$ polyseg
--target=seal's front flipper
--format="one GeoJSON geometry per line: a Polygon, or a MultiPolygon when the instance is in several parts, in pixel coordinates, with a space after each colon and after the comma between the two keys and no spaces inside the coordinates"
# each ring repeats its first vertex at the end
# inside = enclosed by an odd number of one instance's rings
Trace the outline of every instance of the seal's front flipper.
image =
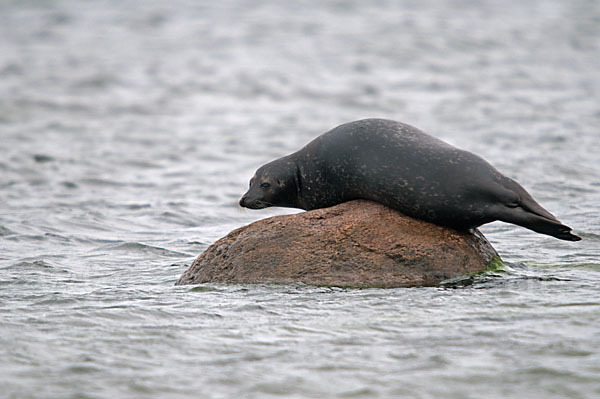
{"type": "Polygon", "coordinates": [[[562,224],[557,219],[550,219],[529,211],[520,206],[516,207],[501,207],[503,208],[498,210],[498,219],[502,221],[519,225],[542,234],[550,235],[559,239],[570,241],[578,241],[582,238],[571,233],[571,228],[562,224]]]}

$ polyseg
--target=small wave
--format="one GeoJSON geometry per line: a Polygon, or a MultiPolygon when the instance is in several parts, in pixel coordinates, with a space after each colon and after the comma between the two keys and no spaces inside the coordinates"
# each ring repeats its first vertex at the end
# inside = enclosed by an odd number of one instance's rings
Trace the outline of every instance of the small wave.
{"type": "Polygon", "coordinates": [[[600,272],[600,263],[573,263],[575,264],[570,264],[563,266],[566,268],[572,268],[588,270],[593,271],[600,272]]]}
{"type": "Polygon", "coordinates": [[[217,288],[213,287],[214,286],[199,285],[189,289],[189,292],[210,292],[217,291],[217,288]]]}
{"type": "Polygon", "coordinates": [[[112,209],[119,209],[136,210],[147,209],[152,207],[153,206],[149,203],[136,203],[132,202],[132,203],[106,204],[107,208],[112,209]]]}
{"type": "Polygon", "coordinates": [[[110,186],[119,187],[126,186],[126,184],[124,183],[112,180],[97,178],[85,178],[87,179],[82,179],[81,182],[84,183],[96,186],[110,186]]]}
{"type": "Polygon", "coordinates": [[[6,236],[15,234],[17,233],[4,226],[0,225],[0,236],[6,236]]]}
{"type": "Polygon", "coordinates": [[[80,301],[76,298],[70,297],[61,297],[57,298],[52,296],[46,296],[46,298],[33,303],[33,305],[38,306],[43,306],[48,305],[46,306],[65,305],[76,304],[80,301]]]}
{"type": "Polygon", "coordinates": [[[51,156],[44,154],[36,154],[32,156],[34,157],[35,162],[40,163],[45,163],[55,161],[55,158],[51,156]]]}
{"type": "Polygon", "coordinates": [[[65,372],[69,374],[94,374],[99,372],[104,371],[104,369],[95,365],[82,364],[78,364],[69,367],[65,369],[65,372]]]}
{"type": "Polygon", "coordinates": [[[188,227],[194,227],[202,224],[205,222],[204,218],[188,214],[184,214],[180,212],[177,213],[168,211],[164,212],[160,215],[160,220],[171,223],[188,227]]]}
{"type": "Polygon", "coordinates": [[[581,269],[593,271],[600,271],[600,263],[594,262],[597,257],[594,253],[576,253],[576,254],[562,257],[565,259],[572,258],[573,262],[555,262],[551,263],[531,262],[529,263],[531,267],[538,269],[533,272],[538,272],[542,271],[547,272],[554,270],[562,270],[581,269]],[[590,262],[586,262],[587,259],[593,260],[590,262]]]}
{"type": "Polygon", "coordinates": [[[53,233],[33,234],[21,234],[21,235],[11,232],[4,235],[0,227],[0,236],[11,236],[5,239],[17,242],[26,241],[33,241],[37,242],[50,240],[56,242],[68,243],[71,242],[70,238],[57,234],[53,233]]]}
{"type": "Polygon", "coordinates": [[[8,270],[8,268],[31,269],[53,269],[54,267],[50,264],[46,262],[43,260],[37,260],[33,261],[20,261],[12,265],[7,267],[8,270]]]}
{"type": "Polygon", "coordinates": [[[585,232],[577,231],[576,233],[582,237],[582,239],[587,240],[600,241],[600,234],[593,233],[589,232],[585,232]]]}
{"type": "Polygon", "coordinates": [[[75,89],[86,89],[91,90],[104,89],[109,87],[118,83],[116,77],[98,73],[94,75],[86,77],[75,82],[72,86],[75,89]]]}
{"type": "Polygon", "coordinates": [[[104,246],[97,249],[99,251],[119,251],[131,253],[137,253],[150,254],[162,256],[167,257],[188,257],[191,255],[183,253],[166,249],[165,248],[148,245],[137,242],[128,242],[115,245],[104,246]]]}
{"type": "Polygon", "coordinates": [[[136,160],[138,159],[134,160],[125,161],[124,164],[130,166],[145,169],[159,169],[163,167],[159,164],[159,163],[146,160],[136,160]]]}
{"type": "Polygon", "coordinates": [[[63,187],[70,189],[74,189],[78,187],[77,184],[70,181],[64,181],[60,183],[63,187]]]}

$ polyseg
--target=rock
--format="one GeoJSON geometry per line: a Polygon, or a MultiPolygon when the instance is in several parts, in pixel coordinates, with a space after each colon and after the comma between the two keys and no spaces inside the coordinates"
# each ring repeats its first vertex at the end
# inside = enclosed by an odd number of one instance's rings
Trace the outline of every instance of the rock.
{"type": "Polygon", "coordinates": [[[271,217],[237,229],[217,241],[198,257],[179,279],[176,285],[204,283],[303,283],[313,285],[364,287],[398,287],[432,285],[469,273],[484,271],[499,256],[480,231],[462,232],[413,219],[375,202],[357,200],[326,208],[290,215],[271,217]]]}

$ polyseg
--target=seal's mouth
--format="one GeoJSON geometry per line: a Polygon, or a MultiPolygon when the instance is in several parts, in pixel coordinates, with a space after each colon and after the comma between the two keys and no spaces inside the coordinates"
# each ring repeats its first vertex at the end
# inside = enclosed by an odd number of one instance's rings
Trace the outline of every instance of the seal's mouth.
{"type": "Polygon", "coordinates": [[[274,205],[266,201],[256,200],[251,201],[245,200],[242,202],[241,200],[240,204],[243,208],[244,207],[251,209],[262,209],[273,206],[274,205]]]}

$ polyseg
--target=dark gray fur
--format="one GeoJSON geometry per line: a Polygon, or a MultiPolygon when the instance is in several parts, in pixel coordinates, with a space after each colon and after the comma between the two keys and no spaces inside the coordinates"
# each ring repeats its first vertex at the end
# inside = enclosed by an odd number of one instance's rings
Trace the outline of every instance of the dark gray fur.
{"type": "Polygon", "coordinates": [[[513,180],[503,175],[486,161],[474,154],[454,147],[411,126],[390,120],[376,119],[365,119],[341,125],[318,137],[299,151],[271,162],[259,168],[250,183],[250,188],[240,201],[240,206],[257,209],[273,206],[290,207],[308,210],[327,207],[355,199],[364,199],[376,201],[412,217],[460,230],[466,230],[497,220],[516,224],[540,233],[550,235],[560,239],[575,241],[581,238],[570,233],[571,228],[561,224],[555,217],[539,205],[523,187],[513,180]]]}

